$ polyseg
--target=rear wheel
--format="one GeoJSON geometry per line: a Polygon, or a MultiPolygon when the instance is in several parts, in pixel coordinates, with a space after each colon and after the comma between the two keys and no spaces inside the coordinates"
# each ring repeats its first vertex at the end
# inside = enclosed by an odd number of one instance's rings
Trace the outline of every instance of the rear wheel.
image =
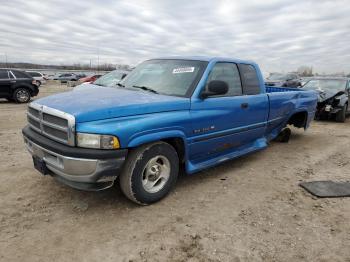
{"type": "Polygon", "coordinates": [[[122,173],[120,176],[120,186],[125,196],[134,202],[139,204],[146,205],[159,201],[167,195],[176,183],[179,169],[179,159],[176,151],[170,144],[163,142],[156,142],[154,143],[142,146],[132,151],[128,156],[122,173]]]}
{"type": "Polygon", "coordinates": [[[13,99],[18,103],[28,103],[30,101],[31,95],[29,90],[25,88],[17,88],[14,92],[13,99]]]}
{"type": "Polygon", "coordinates": [[[345,122],[346,118],[347,109],[348,105],[346,104],[345,104],[340,111],[336,113],[336,121],[339,122],[345,122]]]}
{"type": "Polygon", "coordinates": [[[283,143],[288,143],[291,135],[291,129],[289,128],[284,128],[275,139],[275,141],[283,143]]]}

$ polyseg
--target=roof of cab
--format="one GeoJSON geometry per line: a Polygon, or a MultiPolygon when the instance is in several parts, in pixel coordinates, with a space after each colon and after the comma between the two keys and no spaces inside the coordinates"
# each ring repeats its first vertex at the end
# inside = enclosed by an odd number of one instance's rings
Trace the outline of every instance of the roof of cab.
{"type": "MultiPolygon", "coordinates": [[[[243,60],[234,58],[209,56],[168,56],[170,57],[165,57],[153,58],[156,59],[172,59],[187,60],[204,61],[208,62],[217,61],[224,61],[231,62],[242,63],[255,64],[255,62],[248,60],[243,60]]],[[[149,59],[152,60],[154,59],[149,59]]]]}

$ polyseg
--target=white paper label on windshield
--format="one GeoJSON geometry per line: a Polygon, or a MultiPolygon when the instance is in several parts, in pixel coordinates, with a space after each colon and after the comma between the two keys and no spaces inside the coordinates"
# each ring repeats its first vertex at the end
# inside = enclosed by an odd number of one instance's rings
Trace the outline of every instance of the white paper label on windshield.
{"type": "Polygon", "coordinates": [[[185,67],[181,68],[177,68],[173,69],[173,74],[186,73],[190,73],[194,72],[195,67],[185,67]]]}

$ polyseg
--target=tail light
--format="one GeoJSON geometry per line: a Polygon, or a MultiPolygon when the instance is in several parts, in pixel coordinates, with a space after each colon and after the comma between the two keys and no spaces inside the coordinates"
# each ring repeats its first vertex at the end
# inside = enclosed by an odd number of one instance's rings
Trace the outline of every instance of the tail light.
{"type": "Polygon", "coordinates": [[[37,85],[38,85],[37,81],[36,80],[32,80],[32,84],[37,85]]]}

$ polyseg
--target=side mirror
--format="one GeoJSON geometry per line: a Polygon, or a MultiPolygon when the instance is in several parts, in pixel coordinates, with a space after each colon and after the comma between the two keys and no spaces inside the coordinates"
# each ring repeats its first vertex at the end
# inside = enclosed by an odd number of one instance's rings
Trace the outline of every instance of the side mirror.
{"type": "Polygon", "coordinates": [[[214,81],[210,81],[208,85],[208,90],[201,93],[201,98],[204,99],[211,96],[223,95],[227,93],[228,91],[228,85],[225,81],[217,80],[212,80],[214,81]]]}

